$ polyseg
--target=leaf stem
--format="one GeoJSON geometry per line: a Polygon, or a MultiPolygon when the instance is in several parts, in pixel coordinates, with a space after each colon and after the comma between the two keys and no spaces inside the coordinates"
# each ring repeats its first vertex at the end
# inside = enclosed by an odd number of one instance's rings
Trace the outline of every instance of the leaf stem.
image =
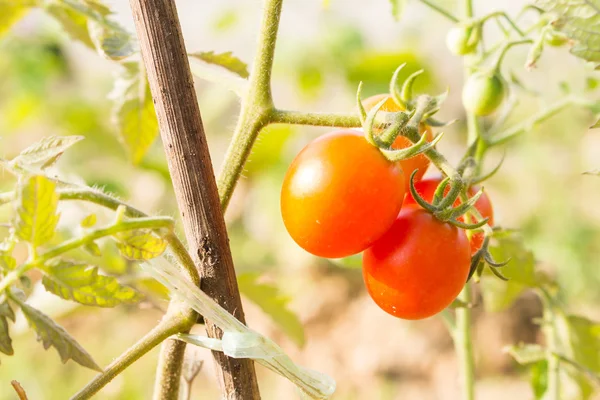
{"type": "Polygon", "coordinates": [[[428,7],[442,15],[452,22],[456,23],[460,22],[459,18],[458,18],[442,7],[428,0],[419,0],[424,4],[428,6],[428,7]]]}
{"type": "Polygon", "coordinates": [[[569,97],[559,101],[551,106],[535,114],[531,117],[508,129],[495,135],[496,137],[488,139],[488,146],[491,147],[503,144],[531,130],[536,125],[550,118],[569,106],[580,104],[585,106],[589,106],[589,104],[579,99],[569,97]]]}

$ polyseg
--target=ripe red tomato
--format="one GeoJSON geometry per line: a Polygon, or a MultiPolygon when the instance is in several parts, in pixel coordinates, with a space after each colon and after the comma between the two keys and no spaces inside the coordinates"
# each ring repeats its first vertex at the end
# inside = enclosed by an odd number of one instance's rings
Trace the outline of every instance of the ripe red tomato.
{"type": "Polygon", "coordinates": [[[415,320],[433,316],[451,304],[461,291],[466,282],[470,266],[470,258],[469,243],[464,230],[438,220],[433,215],[419,207],[411,206],[403,208],[390,230],[363,253],[363,276],[368,292],[377,305],[390,314],[399,318],[415,320]]]}
{"type": "Polygon", "coordinates": [[[323,135],[310,143],[299,153],[290,166],[284,179],[281,195],[281,208],[284,224],[294,241],[307,251],[317,256],[333,258],[345,257],[363,251],[387,231],[400,211],[405,194],[405,177],[399,163],[389,162],[376,147],[368,143],[361,132],[350,130],[340,130],[323,135]]]}
{"type": "MultiPolygon", "coordinates": [[[[405,173],[406,178],[406,189],[408,193],[409,178],[414,170],[418,169],[414,179],[417,181],[421,180],[427,169],[430,163],[429,159],[423,154],[419,154],[419,155],[400,161],[400,163],[405,173]]],[[[363,101],[363,106],[367,112],[377,105],[382,100],[389,95],[383,94],[372,96],[363,101]]],[[[391,97],[388,97],[388,99],[381,108],[380,111],[391,112],[395,112],[404,111],[401,107],[397,105],[391,97]]],[[[410,146],[413,144],[406,137],[398,136],[392,145],[392,149],[402,149],[410,146]]],[[[425,134],[428,141],[433,140],[434,136],[430,127],[421,123],[420,130],[421,135],[425,134]]]]}
{"type": "MultiPolygon", "coordinates": [[[[426,201],[431,203],[436,189],[441,181],[441,178],[430,178],[415,183],[415,189],[426,201]]],[[[475,204],[475,207],[479,212],[483,218],[489,218],[488,224],[493,227],[494,219],[494,215],[492,205],[490,200],[485,191],[475,204]]],[[[473,254],[480,249],[485,238],[484,232],[474,232],[470,239],[471,249],[471,253],[473,254]]],[[[407,196],[404,203],[406,205],[413,205],[417,204],[409,191],[407,191],[407,196]]],[[[479,191],[478,187],[474,186],[469,189],[469,195],[473,196],[479,191]]],[[[455,207],[462,203],[459,197],[454,203],[453,207],[455,207]]],[[[445,190],[446,195],[450,189],[449,184],[445,190]]],[[[462,217],[458,220],[465,221],[462,217]]]]}

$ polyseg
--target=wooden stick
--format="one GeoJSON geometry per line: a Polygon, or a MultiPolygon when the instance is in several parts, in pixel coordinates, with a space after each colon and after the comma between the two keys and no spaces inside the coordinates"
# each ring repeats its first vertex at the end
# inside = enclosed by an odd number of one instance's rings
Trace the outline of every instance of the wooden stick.
{"type": "MultiPolygon", "coordinates": [[[[245,324],[244,316],[225,224],[220,204],[212,166],[176,8],[174,0],[130,0],[137,32],[155,106],[164,147],[190,251],[199,269],[202,280],[200,288],[245,324]]],[[[246,359],[233,359],[213,351],[219,381],[225,399],[254,400],[260,398],[253,361],[246,359]]],[[[155,399],[176,399],[180,372],[183,352],[181,342],[167,341],[163,347],[161,377],[155,399]]],[[[205,321],[209,337],[220,337],[223,333],[209,321],[205,321]]]]}

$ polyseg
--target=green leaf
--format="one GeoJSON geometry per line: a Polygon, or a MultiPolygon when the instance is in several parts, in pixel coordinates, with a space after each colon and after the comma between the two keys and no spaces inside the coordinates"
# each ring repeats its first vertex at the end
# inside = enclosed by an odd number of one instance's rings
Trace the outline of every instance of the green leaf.
{"type": "Polygon", "coordinates": [[[13,270],[16,266],[16,261],[10,254],[3,252],[0,251],[0,270],[8,271],[13,270]]]}
{"type": "Polygon", "coordinates": [[[59,218],[57,211],[58,200],[59,198],[55,190],[55,183],[43,176],[32,176],[25,179],[18,189],[18,199],[16,230],[16,236],[30,243],[35,247],[43,244],[51,240],[54,235],[59,218]]]}
{"type": "Polygon", "coordinates": [[[501,262],[510,259],[510,262],[499,270],[509,281],[502,281],[486,273],[482,278],[481,282],[485,308],[489,311],[495,312],[504,310],[510,306],[523,292],[529,288],[537,287],[539,277],[535,272],[535,261],[532,253],[525,248],[521,238],[515,234],[508,236],[504,236],[497,239],[496,244],[490,247],[490,253],[496,261],[501,262]]]}
{"type": "Polygon", "coordinates": [[[537,0],[537,5],[554,15],[557,19],[552,25],[563,33],[575,43],[571,49],[571,53],[583,59],[591,62],[600,63],[600,0],[537,0]]]}
{"type": "Polygon", "coordinates": [[[269,315],[280,328],[289,337],[299,346],[303,346],[305,341],[304,330],[302,325],[298,318],[293,312],[288,309],[289,299],[281,294],[276,286],[258,282],[259,278],[259,274],[255,273],[246,273],[238,276],[238,282],[240,293],[260,307],[265,313],[269,315]]]}
{"type": "Polygon", "coordinates": [[[189,54],[189,56],[205,62],[211,64],[220,66],[236,74],[245,79],[249,77],[249,74],[247,64],[242,61],[237,57],[233,56],[232,52],[216,53],[212,51],[207,52],[198,52],[189,54]]]}
{"type": "Polygon", "coordinates": [[[63,261],[54,265],[44,267],[43,269],[46,274],[42,277],[42,282],[46,290],[66,300],[72,300],[81,304],[92,306],[105,307],[113,307],[122,303],[129,304],[137,303],[141,299],[141,295],[133,289],[129,287],[120,285],[118,281],[113,277],[98,274],[98,268],[85,265],[72,263],[63,261]]]}
{"type": "Polygon", "coordinates": [[[102,370],[95,362],[89,353],[72,337],[59,325],[45,314],[38,310],[17,299],[22,311],[30,326],[37,334],[38,341],[41,341],[46,350],[52,345],[58,352],[62,362],[65,363],[70,359],[85,367],[101,372],[102,370]]]}
{"type": "MultiPolygon", "coordinates": [[[[572,364],[561,362],[568,374],[564,378],[569,378],[576,386],[579,390],[579,394],[575,397],[584,400],[590,398],[594,390],[594,386],[590,380],[590,376],[586,373],[596,374],[600,373],[600,323],[588,319],[584,317],[573,315],[566,315],[555,311],[554,325],[558,336],[560,347],[557,352],[571,361],[572,364]]],[[[596,375],[595,380],[596,383],[598,378],[596,375]]]]}
{"type": "Polygon", "coordinates": [[[116,237],[118,239],[117,246],[122,255],[126,258],[133,260],[148,260],[160,256],[166,248],[167,242],[163,239],[154,235],[151,231],[145,230],[135,230],[117,234],[116,237]]]}
{"type": "Polygon", "coordinates": [[[9,331],[7,318],[0,316],[0,352],[9,355],[13,355],[14,351],[12,345],[12,340],[9,331]]]}
{"type": "Polygon", "coordinates": [[[95,48],[90,36],[88,29],[86,16],[64,5],[59,1],[52,1],[45,4],[45,8],[46,12],[58,21],[61,25],[64,31],[68,34],[71,39],[80,41],[89,48],[93,49],[95,48]]]}
{"type": "Polygon", "coordinates": [[[510,354],[519,364],[524,365],[538,362],[546,358],[546,354],[545,349],[541,346],[537,344],[522,344],[518,345],[514,345],[508,346],[504,348],[504,352],[510,354]]]}
{"type": "Polygon", "coordinates": [[[116,80],[114,88],[109,96],[114,100],[113,117],[114,121],[118,128],[120,138],[128,152],[129,156],[134,164],[138,164],[145,155],[156,138],[159,132],[157,119],[148,83],[144,72],[139,70],[139,63],[126,63],[122,75],[116,80]]]}
{"type": "Polygon", "coordinates": [[[0,2],[0,38],[6,34],[14,24],[20,20],[25,14],[29,9],[28,4],[32,3],[31,1],[13,0],[8,4],[5,2],[0,2]]]}
{"type": "Polygon", "coordinates": [[[94,213],[90,214],[83,219],[80,224],[82,228],[90,228],[96,225],[97,221],[97,217],[96,214],[92,214],[94,213]]]}
{"type": "Polygon", "coordinates": [[[0,317],[7,318],[15,322],[16,318],[15,314],[7,300],[5,298],[0,304],[0,317]]]}
{"type": "Polygon", "coordinates": [[[399,21],[403,13],[405,5],[405,0],[389,0],[389,1],[391,5],[391,11],[393,16],[396,21],[399,21]]]}
{"type": "Polygon", "coordinates": [[[120,60],[134,54],[134,37],[117,23],[110,19],[111,11],[100,0],[55,0],[46,6],[50,14],[54,16],[62,25],[66,32],[74,39],[81,41],[90,48],[94,48],[104,57],[114,60],[120,60]]]}
{"type": "Polygon", "coordinates": [[[21,165],[29,165],[41,163],[46,167],[51,165],[50,162],[54,162],[70,147],[85,138],[82,136],[48,136],[28,147],[19,154],[12,162],[21,165]]]}
{"type": "Polygon", "coordinates": [[[546,360],[543,360],[538,362],[531,365],[530,370],[530,384],[534,393],[535,399],[538,400],[542,399],[547,389],[548,368],[548,364],[546,360]]]}

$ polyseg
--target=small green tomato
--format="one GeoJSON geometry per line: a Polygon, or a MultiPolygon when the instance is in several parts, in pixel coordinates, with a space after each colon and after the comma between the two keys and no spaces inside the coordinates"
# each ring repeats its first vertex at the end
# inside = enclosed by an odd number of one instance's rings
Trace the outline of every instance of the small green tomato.
{"type": "Polygon", "coordinates": [[[462,96],[463,104],[466,110],[478,116],[485,116],[494,112],[502,103],[506,94],[506,85],[501,75],[493,72],[478,72],[469,77],[463,88],[462,96]]]}
{"type": "Polygon", "coordinates": [[[456,26],[449,31],[446,37],[446,44],[448,49],[455,55],[465,55],[475,51],[479,42],[479,29],[475,26],[456,26]]]}

